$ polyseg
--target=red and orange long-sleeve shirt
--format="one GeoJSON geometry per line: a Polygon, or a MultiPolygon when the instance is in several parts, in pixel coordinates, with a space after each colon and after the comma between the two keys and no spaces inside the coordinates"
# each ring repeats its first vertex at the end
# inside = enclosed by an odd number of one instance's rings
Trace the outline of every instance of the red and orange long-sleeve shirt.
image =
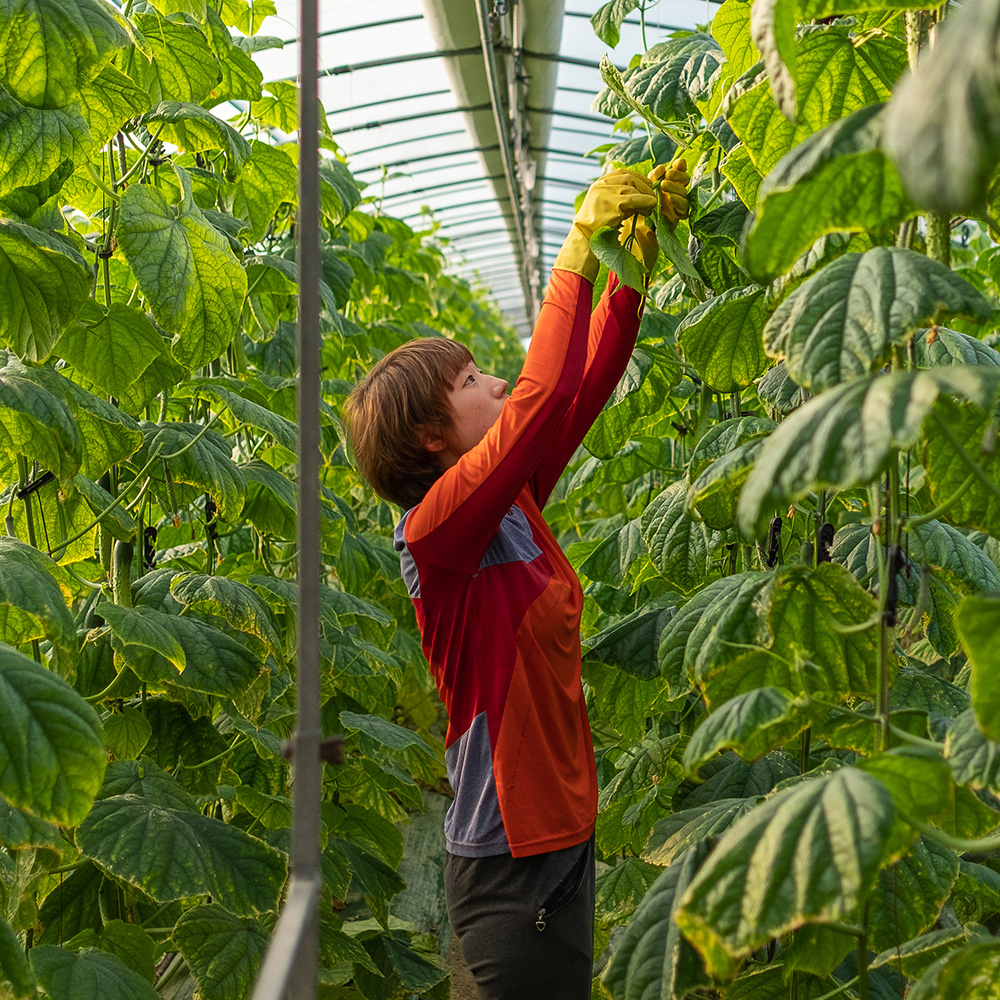
{"type": "Polygon", "coordinates": [[[574,273],[555,270],[541,310],[520,378],[487,436],[438,479],[421,502],[405,514],[394,533],[403,575],[413,600],[425,654],[447,710],[446,765],[455,796],[444,826],[450,853],[470,857],[509,853],[517,858],[573,846],[589,838],[596,820],[597,783],[590,729],[581,682],[580,619],[583,596],[579,580],[540,513],[555,483],[622,375],[634,345],[639,322],[640,295],[624,287],[615,292],[614,277],[592,315],[592,284],[574,273]]]}

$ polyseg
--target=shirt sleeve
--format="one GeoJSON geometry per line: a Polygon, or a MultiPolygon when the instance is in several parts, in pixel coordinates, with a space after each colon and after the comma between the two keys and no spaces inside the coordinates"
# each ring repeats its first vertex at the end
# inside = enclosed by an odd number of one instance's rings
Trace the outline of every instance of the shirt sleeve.
{"type": "Polygon", "coordinates": [[[576,400],[587,361],[592,295],[592,285],[578,274],[560,270],[553,272],[520,376],[499,417],[480,442],[443,473],[406,520],[406,540],[411,550],[429,563],[457,572],[474,573],[506,514],[524,488],[576,400]]]}
{"type": "Polygon", "coordinates": [[[619,284],[613,273],[590,319],[587,358],[584,375],[577,394],[564,420],[552,438],[529,482],[529,487],[540,509],[545,505],[560,476],[622,377],[633,351],[639,327],[644,298],[630,287],[619,284]]]}

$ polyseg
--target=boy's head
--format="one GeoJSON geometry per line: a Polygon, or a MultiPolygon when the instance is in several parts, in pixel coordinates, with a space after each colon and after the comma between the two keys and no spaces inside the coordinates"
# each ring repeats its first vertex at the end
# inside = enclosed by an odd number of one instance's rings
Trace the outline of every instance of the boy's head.
{"type": "Polygon", "coordinates": [[[427,435],[439,435],[450,426],[452,417],[447,395],[459,371],[474,360],[470,352],[463,344],[443,338],[432,337],[408,342],[378,361],[363,380],[355,385],[346,403],[344,412],[353,443],[355,458],[360,471],[377,494],[407,510],[418,503],[443,470],[441,460],[426,447],[427,435]]]}

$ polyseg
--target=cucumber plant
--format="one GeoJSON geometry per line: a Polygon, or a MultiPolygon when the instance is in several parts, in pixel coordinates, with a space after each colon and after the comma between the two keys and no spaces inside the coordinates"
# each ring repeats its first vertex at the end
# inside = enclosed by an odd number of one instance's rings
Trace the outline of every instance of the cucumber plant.
{"type": "MultiPolygon", "coordinates": [[[[995,191],[1000,156],[985,108],[995,99],[999,4],[970,3],[943,20],[943,5],[890,0],[726,0],[703,31],[676,32],[636,55],[622,74],[606,59],[595,108],[634,136],[601,148],[606,162],[641,170],[684,152],[693,173],[692,213],[649,276],[646,309],[633,362],[550,510],[587,591],[585,668],[602,784],[596,842],[607,866],[598,882],[599,943],[606,946],[596,995],[624,998],[988,997],[1000,962],[996,851],[1000,846],[996,638],[1000,633],[1000,466],[997,459],[1000,382],[995,191]]],[[[644,4],[615,2],[594,15],[595,30],[612,47],[623,17],[644,4]]]]}

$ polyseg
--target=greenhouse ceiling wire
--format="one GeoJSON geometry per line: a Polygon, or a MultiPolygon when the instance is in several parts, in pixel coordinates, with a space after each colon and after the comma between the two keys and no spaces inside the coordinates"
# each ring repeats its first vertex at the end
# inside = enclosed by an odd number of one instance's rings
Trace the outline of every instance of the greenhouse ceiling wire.
{"type": "MultiPolygon", "coordinates": [[[[378,5],[321,2],[319,47],[320,95],[336,143],[377,210],[402,219],[418,231],[434,229],[454,273],[484,287],[522,337],[529,334],[553,261],[573,216],[575,198],[601,171],[594,149],[612,141],[613,121],[590,111],[591,100],[602,87],[598,66],[605,51],[618,64],[677,29],[690,29],[709,20],[716,4],[707,0],[662,0],[646,9],[646,47],[637,10],[624,22],[618,47],[612,51],[594,34],[590,19],[601,4],[595,0],[517,0],[386,0],[378,5]]],[[[294,79],[298,60],[297,0],[276,0],[277,14],[264,20],[260,33],[287,39],[283,48],[256,53],[265,80],[294,79]]]]}

